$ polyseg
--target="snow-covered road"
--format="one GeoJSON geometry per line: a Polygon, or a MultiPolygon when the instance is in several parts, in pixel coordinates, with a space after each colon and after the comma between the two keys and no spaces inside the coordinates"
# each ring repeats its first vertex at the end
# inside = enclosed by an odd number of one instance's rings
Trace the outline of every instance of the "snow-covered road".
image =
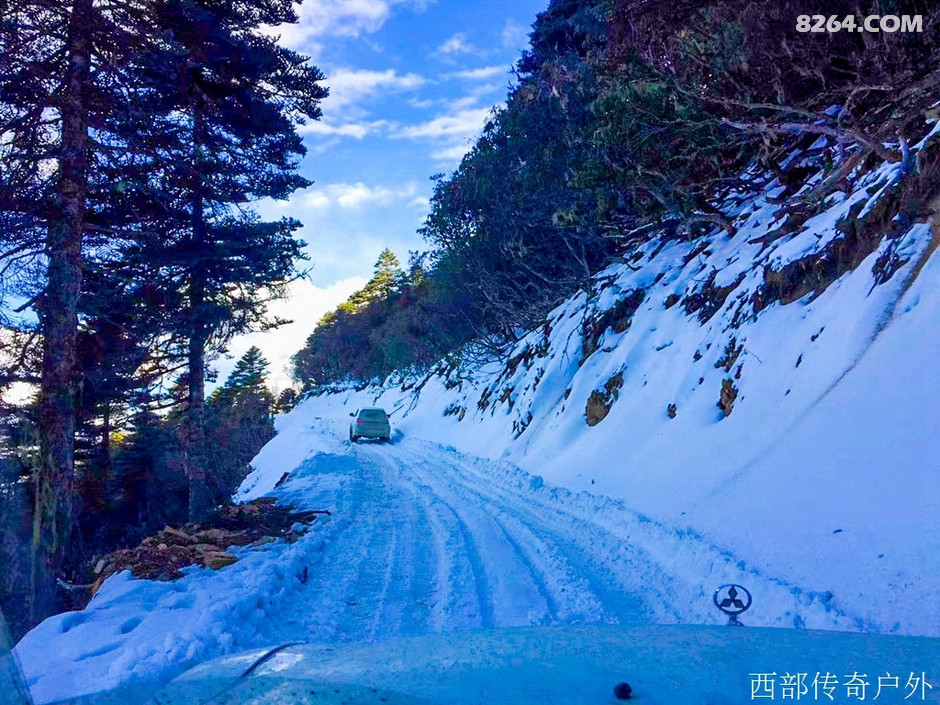
{"type": "Polygon", "coordinates": [[[302,463],[279,492],[288,502],[331,507],[333,516],[316,530],[319,540],[311,559],[309,584],[280,606],[290,639],[372,641],[391,637],[475,628],[586,622],[620,623],[655,622],[719,623],[723,620],[711,603],[711,591],[724,582],[740,582],[750,587],[757,597],[750,622],[769,625],[862,628],[861,620],[838,611],[831,598],[750,568],[743,560],[688,530],[667,527],[629,510],[621,501],[545,486],[541,479],[511,465],[465,455],[451,448],[411,438],[400,438],[393,444],[340,442],[340,426],[336,426],[329,452],[321,452],[302,463]]]}
{"type": "MultiPolygon", "coordinates": [[[[308,623],[301,604],[283,606],[300,631],[291,636],[308,639],[311,633],[343,640],[370,641],[386,637],[473,628],[567,622],[634,622],[647,620],[650,614],[636,594],[635,575],[616,575],[614,538],[597,526],[590,525],[550,496],[535,502],[534,493],[511,483],[510,478],[486,474],[456,453],[416,441],[402,441],[397,445],[358,444],[348,450],[355,469],[339,484],[331,527],[318,527],[330,535],[307,592],[296,595],[298,602],[310,602],[326,617],[322,623],[308,623]]],[[[331,467],[347,468],[344,456],[320,455],[297,470],[298,480],[309,472],[329,476],[331,467]]]]}
{"type": "Polygon", "coordinates": [[[835,599],[750,567],[744,560],[688,529],[666,526],[629,510],[622,501],[553,487],[512,465],[468,455],[435,443],[399,436],[393,444],[362,443],[353,445],[343,438],[344,421],[317,419],[298,428],[284,428],[272,448],[283,462],[263,461],[273,474],[256,473],[242,489],[242,498],[269,493],[300,508],[332,511],[297,541],[234,550],[240,561],[217,572],[193,567],[182,579],[169,583],[133,580],[125,573],[110,578],[85,610],[49,618],[23,639],[16,649],[36,701],[45,702],[142,681],[165,681],[192,665],[226,653],[290,642],[379,642],[398,637],[494,627],[590,623],[648,623],[721,624],[724,620],[711,603],[712,590],[729,581],[744,584],[754,593],[754,607],[743,617],[746,624],[866,630],[861,618],[841,611],[835,599]],[[274,480],[294,467],[287,479],[272,491],[274,480]],[[304,452],[291,462],[282,454],[304,452]]]}

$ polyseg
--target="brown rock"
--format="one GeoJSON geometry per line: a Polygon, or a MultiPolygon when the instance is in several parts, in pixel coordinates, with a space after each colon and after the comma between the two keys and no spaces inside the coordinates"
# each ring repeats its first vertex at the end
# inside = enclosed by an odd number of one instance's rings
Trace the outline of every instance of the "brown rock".
{"type": "Polygon", "coordinates": [[[717,405],[722,411],[726,418],[732,411],[734,403],[738,395],[738,390],[731,379],[725,378],[722,383],[722,387],[719,401],[717,405]]]}
{"type": "Polygon", "coordinates": [[[230,553],[222,551],[224,552],[212,553],[206,553],[203,557],[203,565],[214,570],[218,570],[221,568],[234,563],[238,560],[236,556],[230,553]]]}
{"type": "Polygon", "coordinates": [[[194,551],[201,553],[224,553],[224,549],[215,544],[203,543],[199,543],[194,546],[194,551]]]}
{"type": "Polygon", "coordinates": [[[193,536],[185,532],[170,526],[165,526],[161,533],[180,540],[190,543],[196,543],[197,539],[193,536]]]}
{"type": "Polygon", "coordinates": [[[212,543],[220,545],[225,545],[226,535],[228,533],[221,529],[211,528],[197,532],[195,536],[198,543],[212,543]]]}

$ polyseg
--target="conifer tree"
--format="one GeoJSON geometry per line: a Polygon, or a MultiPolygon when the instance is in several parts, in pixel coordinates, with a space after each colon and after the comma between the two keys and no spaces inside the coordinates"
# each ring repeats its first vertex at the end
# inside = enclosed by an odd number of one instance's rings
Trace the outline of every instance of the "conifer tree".
{"type": "Polygon", "coordinates": [[[244,3],[220,4],[207,0],[169,1],[160,17],[163,31],[175,38],[175,53],[157,51],[145,61],[155,89],[147,99],[145,114],[153,117],[139,130],[137,149],[152,156],[146,184],[158,204],[135,256],[162,274],[155,284],[169,296],[180,296],[175,316],[167,324],[184,339],[188,389],[184,444],[185,465],[190,484],[190,516],[194,521],[204,517],[208,509],[205,472],[205,382],[209,357],[237,333],[278,323],[266,320],[266,301],[281,294],[302,255],[303,243],[292,236],[300,223],[289,219],[263,223],[247,206],[253,200],[267,197],[279,199],[310,183],[296,172],[305,150],[295,126],[320,115],[319,101],[326,96],[322,74],[302,56],[279,46],[261,27],[297,21],[293,0],[253,0],[244,3]]]}
{"type": "Polygon", "coordinates": [[[73,518],[74,452],[78,380],[77,371],[78,326],[89,230],[94,224],[93,211],[99,208],[100,165],[123,150],[116,127],[133,108],[132,97],[139,83],[126,68],[153,39],[151,5],[102,0],[25,0],[4,5],[0,29],[0,195],[0,258],[3,262],[0,292],[16,294],[26,299],[18,310],[32,309],[37,315],[42,344],[39,403],[40,456],[36,474],[33,544],[33,598],[30,606],[35,617],[51,611],[54,600],[54,579],[67,567],[73,518]]]}
{"type": "Polygon", "coordinates": [[[216,390],[210,399],[217,405],[224,404],[233,405],[247,394],[252,394],[267,399],[270,405],[271,396],[266,386],[266,377],[268,369],[268,363],[259,348],[252,345],[237,362],[223,386],[216,390]]]}

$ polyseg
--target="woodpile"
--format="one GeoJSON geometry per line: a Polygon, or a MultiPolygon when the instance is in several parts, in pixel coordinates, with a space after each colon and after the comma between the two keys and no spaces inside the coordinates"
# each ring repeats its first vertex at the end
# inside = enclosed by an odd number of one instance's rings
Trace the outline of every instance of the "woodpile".
{"type": "Polygon", "coordinates": [[[182,569],[188,566],[202,566],[216,570],[235,563],[239,558],[228,550],[234,546],[256,547],[282,540],[292,543],[305,533],[318,514],[329,514],[329,511],[295,511],[288,505],[277,505],[275,498],[260,498],[250,503],[226,506],[204,523],[188,523],[178,528],[170,526],[145,539],[135,548],[118,550],[93,561],[92,571],[96,578],[91,590],[92,596],[108,576],[129,568],[135,578],[169,581],[182,577],[182,569]]]}

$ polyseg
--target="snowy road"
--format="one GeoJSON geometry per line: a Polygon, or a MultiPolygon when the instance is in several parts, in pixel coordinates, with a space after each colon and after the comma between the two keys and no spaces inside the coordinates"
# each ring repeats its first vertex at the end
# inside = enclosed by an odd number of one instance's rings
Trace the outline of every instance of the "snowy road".
{"type": "MultiPolygon", "coordinates": [[[[355,468],[338,493],[333,526],[319,528],[331,536],[316,570],[320,576],[298,600],[316,605],[328,618],[320,625],[298,618],[296,638],[309,637],[310,630],[344,640],[369,641],[384,637],[484,627],[575,622],[645,621],[650,615],[633,593],[631,575],[617,576],[611,566],[614,537],[565,510],[559,502],[534,502],[532,492],[475,471],[473,464],[452,453],[417,442],[402,442],[399,446],[362,444],[349,449],[355,468]]],[[[329,475],[329,467],[348,465],[329,455],[319,456],[298,471],[329,475]]],[[[294,604],[285,609],[294,615],[294,604]]]]}
{"type": "Polygon", "coordinates": [[[234,548],[238,562],[217,572],[193,567],[179,580],[167,583],[131,579],[127,572],[111,577],[84,611],[52,616],[23,638],[16,650],[36,702],[47,702],[138,682],[165,681],[191,666],[227,653],[291,642],[351,643],[492,627],[593,623],[624,624],[648,623],[717,624],[724,622],[711,603],[712,591],[722,583],[735,582],[749,586],[756,600],[743,621],[752,625],[866,630],[864,618],[841,611],[836,599],[764,573],[687,528],[668,527],[633,512],[618,500],[551,487],[512,465],[463,454],[451,448],[405,436],[392,444],[350,444],[342,438],[343,423],[317,419],[282,430],[268,448],[263,464],[272,471],[253,475],[241,496],[271,494],[300,508],[332,511],[294,543],[277,542],[257,548],[234,548]],[[271,490],[285,468],[294,468],[284,483],[271,490]]]}
{"type": "Polygon", "coordinates": [[[512,466],[470,456],[432,443],[404,437],[394,444],[332,442],[332,451],[317,454],[299,466],[281,492],[286,500],[311,506],[331,506],[334,517],[316,529],[319,539],[308,570],[310,581],[276,609],[284,618],[289,640],[375,641],[387,638],[464,629],[547,624],[668,622],[721,623],[721,617],[711,604],[711,591],[724,582],[744,582],[758,597],[750,622],[783,626],[860,627],[860,619],[840,613],[824,596],[748,567],[744,561],[690,531],[663,526],[627,509],[620,501],[543,486],[542,480],[512,466]]]}

